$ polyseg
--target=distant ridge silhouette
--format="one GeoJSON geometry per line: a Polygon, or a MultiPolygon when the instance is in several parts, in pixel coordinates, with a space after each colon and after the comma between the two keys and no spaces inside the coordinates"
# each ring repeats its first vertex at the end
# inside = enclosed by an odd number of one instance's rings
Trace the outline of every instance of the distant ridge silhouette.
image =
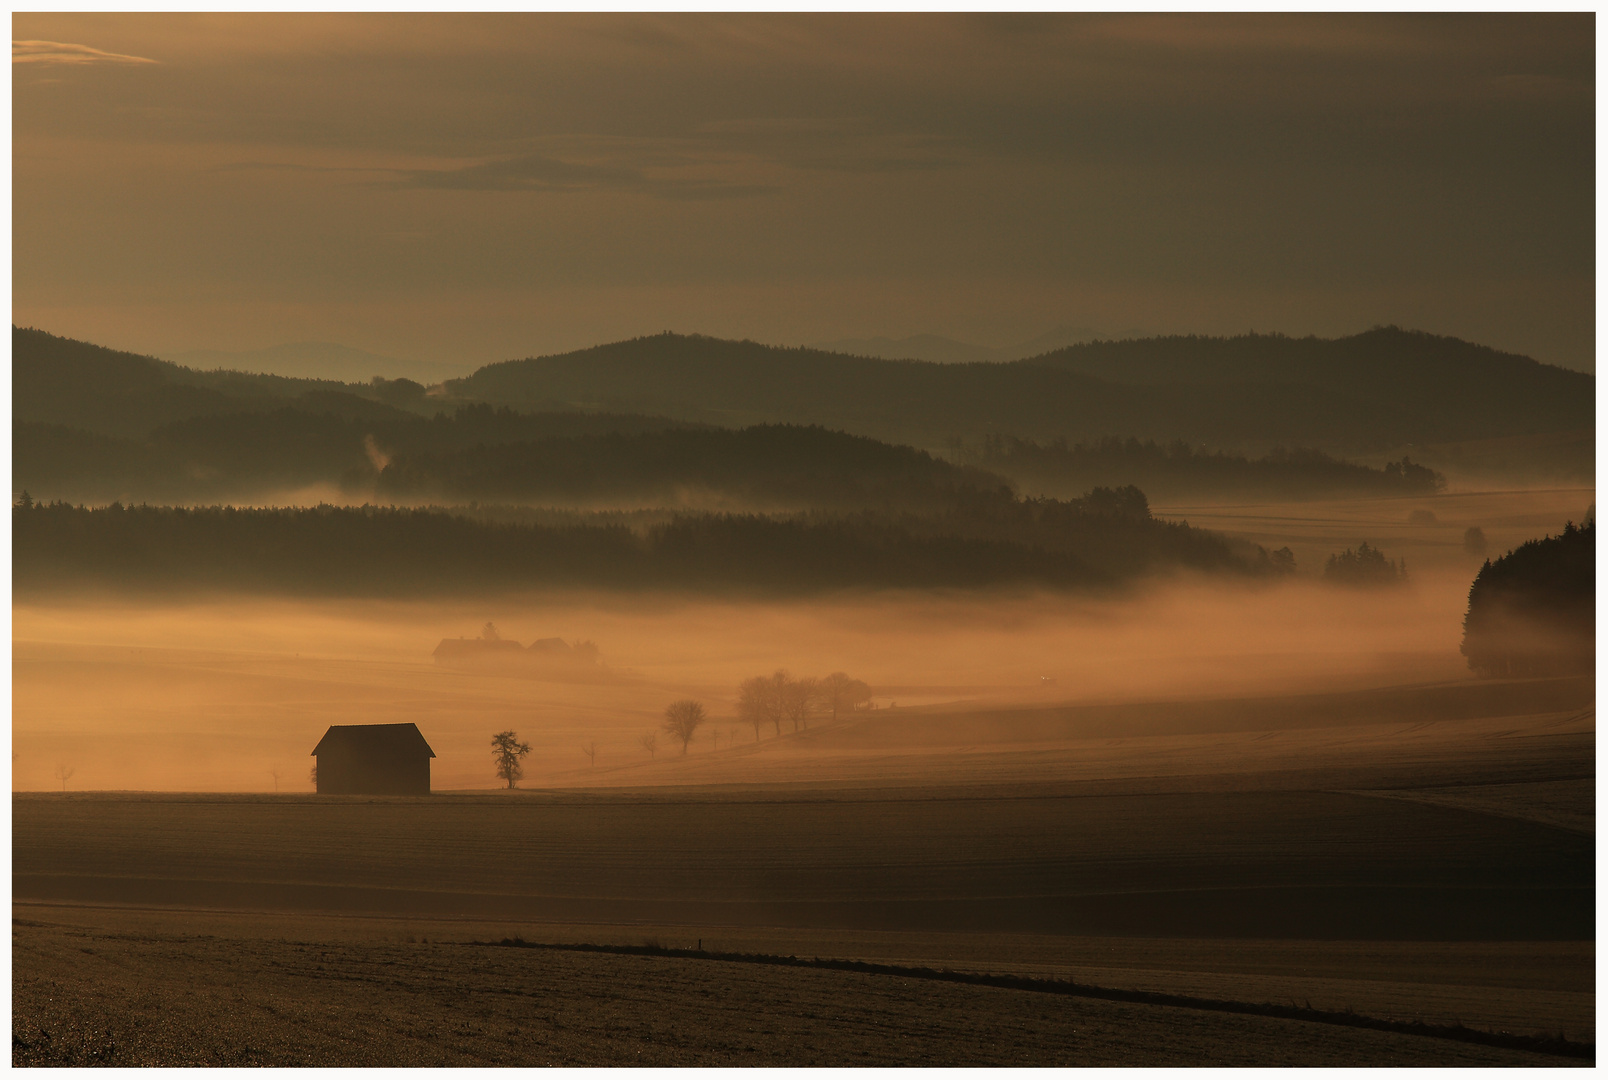
{"type": "Polygon", "coordinates": [[[452,396],[521,408],[581,408],[652,413],[731,426],[765,422],[815,423],[877,438],[932,447],[955,437],[1005,433],[1034,439],[1132,437],[1246,447],[1300,444],[1338,452],[1379,451],[1417,444],[1584,430],[1594,426],[1594,377],[1455,339],[1391,328],[1335,339],[1250,335],[1233,338],[1173,337],[1079,344],[1013,363],[951,363],[880,359],[667,333],[562,354],[496,363],[445,386],[452,396]]]}
{"type": "Polygon", "coordinates": [[[815,343],[808,347],[824,351],[891,360],[919,360],[943,363],[972,362],[1008,362],[1039,355],[1072,344],[1101,339],[1138,337],[1142,333],[1134,328],[1114,334],[1105,334],[1087,327],[1066,327],[1062,326],[1022,343],[998,347],[978,345],[930,334],[920,334],[898,339],[885,337],[851,338],[815,343]]]}
{"type": "Polygon", "coordinates": [[[474,365],[441,361],[408,360],[376,354],[337,343],[315,341],[288,343],[252,350],[191,350],[165,353],[160,359],[200,371],[223,370],[350,382],[366,382],[378,375],[389,379],[406,378],[430,384],[466,374],[474,365]]]}

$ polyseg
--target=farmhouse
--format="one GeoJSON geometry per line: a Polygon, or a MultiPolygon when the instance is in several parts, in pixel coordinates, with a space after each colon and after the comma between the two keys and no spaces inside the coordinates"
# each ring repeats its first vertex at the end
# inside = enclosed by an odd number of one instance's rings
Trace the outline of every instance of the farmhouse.
{"type": "Polygon", "coordinates": [[[580,665],[596,665],[598,661],[599,649],[592,641],[579,641],[572,644],[559,637],[538,639],[530,645],[526,651],[529,658],[540,662],[580,665]]]}
{"type": "Polygon", "coordinates": [[[523,659],[524,649],[517,641],[505,640],[489,640],[478,638],[448,638],[441,641],[432,653],[437,665],[460,665],[523,659]]]}
{"type": "Polygon", "coordinates": [[[475,665],[523,658],[524,650],[520,643],[502,638],[494,625],[488,621],[479,638],[443,639],[433,652],[435,663],[449,665],[475,665]]]}
{"type": "Polygon", "coordinates": [[[436,756],[414,723],[331,726],[311,754],[317,758],[317,791],[321,794],[421,795],[430,793],[430,759],[436,756]]]}

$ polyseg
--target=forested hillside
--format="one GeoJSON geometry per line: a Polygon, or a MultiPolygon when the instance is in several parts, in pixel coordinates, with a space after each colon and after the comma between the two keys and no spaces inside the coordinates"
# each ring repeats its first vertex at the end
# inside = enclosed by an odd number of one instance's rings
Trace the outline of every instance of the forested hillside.
{"type": "Polygon", "coordinates": [[[255,501],[314,486],[350,499],[557,501],[661,500],[768,507],[930,505],[949,489],[1001,483],[976,469],[999,473],[1028,490],[1063,496],[1131,484],[1168,499],[1230,495],[1300,500],[1342,493],[1415,494],[1432,489],[1438,478],[1421,464],[1419,444],[1459,438],[1421,451],[1458,462],[1506,461],[1508,479],[1591,476],[1592,378],[1444,338],[1386,330],[1332,342],[1263,337],[1092,343],[1013,364],[933,364],[888,361],[668,334],[556,356],[488,366],[469,378],[431,388],[401,378],[352,384],[190,368],[14,327],[14,490],[79,501],[255,501]],[[1384,470],[1339,460],[1337,446],[1376,450],[1408,443],[1416,448],[1384,470]],[[912,447],[938,448],[975,469],[958,471],[912,447]]]}
{"type": "Polygon", "coordinates": [[[934,458],[922,451],[812,427],[764,426],[737,431],[687,428],[658,418],[611,414],[526,414],[474,405],[428,419],[404,416],[364,416],[335,402],[322,412],[293,409],[197,417],[164,425],[144,439],[122,439],[46,424],[18,423],[14,435],[14,486],[49,500],[150,502],[247,501],[321,484],[334,487],[354,502],[493,501],[547,505],[681,505],[707,503],[773,509],[942,506],[967,493],[1007,487],[999,476],[934,458]]]}
{"type": "Polygon", "coordinates": [[[1244,576],[1264,571],[1254,548],[1236,547],[1216,534],[1150,518],[1138,492],[1103,492],[1081,501],[1051,504],[1009,501],[936,515],[678,515],[638,532],[605,519],[564,524],[504,523],[444,510],[344,507],[269,510],[114,506],[96,509],[21,501],[13,510],[13,582],[19,596],[46,593],[160,593],[232,592],[343,596],[419,596],[570,587],[764,594],[805,594],[844,589],[1029,587],[1080,590],[1116,587],[1145,573],[1182,568],[1244,576]]]}
{"type": "Polygon", "coordinates": [[[989,436],[978,446],[959,449],[959,456],[973,464],[1002,474],[1027,491],[1058,496],[1099,486],[1137,485],[1154,498],[1241,498],[1295,500],[1365,495],[1398,496],[1434,494],[1446,485],[1446,477],[1407,458],[1375,468],[1337,459],[1318,450],[1280,448],[1256,458],[1195,448],[1180,440],[1164,446],[1152,441],[1113,438],[1069,445],[1063,440],[1043,444],[1008,436],[989,436]]]}
{"type": "Polygon", "coordinates": [[[180,419],[291,404],[311,396],[314,402],[331,392],[360,398],[370,394],[370,388],[331,381],[227,372],[196,372],[158,359],[56,336],[37,329],[12,327],[13,422],[54,424],[102,435],[135,436],[180,419]]]}
{"type": "Polygon", "coordinates": [[[934,447],[948,438],[1008,434],[1030,439],[1088,440],[1110,436],[1189,441],[1221,447],[1301,445],[1339,452],[1375,451],[1411,444],[1581,430],[1594,425],[1593,377],[1452,339],[1388,329],[1331,341],[1264,336],[1225,339],[1173,338],[1082,345],[1011,364],[950,364],[878,360],[669,333],[558,355],[495,364],[445,386],[455,396],[524,408],[580,407],[636,410],[726,424],[768,422],[816,423],[890,440],[934,447]]]}
{"type": "Polygon", "coordinates": [[[812,427],[765,425],[739,430],[707,429],[608,434],[494,444],[433,453],[423,448],[398,453],[377,477],[374,490],[381,499],[530,502],[559,505],[622,500],[647,505],[712,497],[757,508],[932,507],[949,504],[969,493],[1007,487],[1004,480],[980,469],[955,465],[914,449],[812,427]]]}
{"type": "Polygon", "coordinates": [[[1529,541],[1495,561],[1486,561],[1470,589],[1462,649],[1472,670],[1488,675],[1509,676],[1593,671],[1595,666],[1595,535],[1594,520],[1578,527],[1569,522],[1558,536],[1529,541]]]}

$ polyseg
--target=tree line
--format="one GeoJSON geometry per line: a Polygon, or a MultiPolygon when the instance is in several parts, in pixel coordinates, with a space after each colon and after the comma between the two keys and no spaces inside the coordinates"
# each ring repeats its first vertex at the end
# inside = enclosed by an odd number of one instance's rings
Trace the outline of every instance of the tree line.
{"type": "Polygon", "coordinates": [[[1407,577],[1405,559],[1388,559],[1381,550],[1363,541],[1355,550],[1348,548],[1340,553],[1330,555],[1324,567],[1325,582],[1347,586],[1362,587],[1390,586],[1404,583],[1407,577]]]}
{"type": "MultiPolygon", "coordinates": [[[[861,707],[871,700],[872,690],[868,684],[843,672],[834,672],[823,677],[794,677],[786,669],[779,669],[767,676],[755,676],[744,680],[738,685],[737,720],[753,726],[756,742],[762,738],[765,727],[770,726],[779,738],[786,723],[794,733],[808,728],[811,719],[824,719],[834,722],[842,715],[861,707]]],[[[636,741],[652,756],[657,752],[657,734],[664,733],[679,741],[684,755],[696,732],[709,718],[701,702],[688,699],[667,705],[660,731],[643,733],[636,741]]]]}
{"type": "Polygon", "coordinates": [[[1181,565],[1238,576],[1258,573],[1254,549],[1203,530],[1141,516],[1142,492],[1100,492],[1069,502],[998,499],[932,514],[679,514],[636,531],[611,518],[554,523],[482,520],[444,510],[377,507],[260,508],[42,504],[25,496],[13,509],[13,583],[20,592],[86,589],[181,592],[203,590],[321,595],[437,595],[541,587],[639,588],[794,595],[849,588],[1014,587],[1093,589],[1113,587],[1148,572],[1181,565]]]}
{"type": "MultiPolygon", "coordinates": [[[[811,719],[825,718],[835,722],[840,716],[869,702],[873,693],[869,685],[840,671],[824,676],[794,678],[783,668],[768,676],[758,676],[741,681],[738,690],[737,718],[754,726],[756,743],[761,739],[764,726],[770,723],[780,737],[783,723],[790,723],[794,732],[807,728],[811,719]]],[[[637,742],[652,757],[656,755],[659,733],[680,742],[682,755],[686,754],[698,730],[710,719],[703,703],[693,699],[680,699],[665,707],[659,729],[638,735],[637,742]]],[[[492,736],[491,747],[496,775],[512,790],[524,775],[523,758],[531,752],[529,744],[520,741],[515,731],[507,730],[492,736]]],[[[596,742],[582,746],[582,753],[595,765],[596,742]]]]}
{"type": "Polygon", "coordinates": [[[373,480],[372,491],[383,499],[426,498],[574,503],[600,499],[661,498],[685,492],[714,494],[753,505],[797,507],[938,506],[973,492],[1009,489],[1003,479],[979,469],[943,461],[912,447],[895,445],[815,426],[764,424],[741,429],[688,428],[490,443],[452,450],[399,449],[373,480]]]}
{"type": "MultiPolygon", "coordinates": [[[[571,485],[585,478],[583,470],[592,441],[612,434],[627,439],[681,426],[664,418],[571,412],[526,414],[484,406],[463,406],[427,419],[343,391],[305,391],[294,398],[236,402],[224,410],[167,420],[139,433],[88,430],[73,423],[17,418],[14,431],[14,483],[31,490],[95,501],[116,499],[179,500],[238,499],[264,492],[320,484],[335,485],[359,498],[374,495],[377,479],[396,455],[426,463],[477,448],[523,442],[549,446],[548,456],[567,465],[571,485]]],[[[623,485],[630,477],[602,469],[599,478],[623,485]]]]}
{"type": "Polygon", "coordinates": [[[811,426],[763,425],[734,429],[685,425],[655,417],[572,413],[523,414],[476,404],[427,419],[343,393],[319,391],[271,407],[178,419],[138,437],[104,434],[56,423],[19,420],[14,433],[14,483],[22,488],[90,500],[232,500],[316,484],[335,485],[354,501],[490,501],[559,504],[711,498],[763,507],[935,507],[981,492],[1006,491],[1010,485],[996,474],[933,457],[925,451],[811,426]]]}
{"type": "Polygon", "coordinates": [[[865,683],[842,672],[835,672],[821,678],[807,676],[795,678],[784,669],[779,669],[768,676],[755,676],[742,681],[739,686],[737,709],[738,719],[754,727],[756,742],[767,724],[772,726],[777,737],[781,734],[783,723],[790,724],[794,733],[808,727],[811,718],[824,716],[835,722],[841,713],[847,712],[871,700],[871,688],[865,683]]]}
{"type": "Polygon", "coordinates": [[[1179,439],[1162,446],[1153,440],[1113,437],[1070,444],[1064,438],[1042,443],[1006,435],[989,434],[974,448],[957,442],[952,449],[961,460],[1004,475],[1021,485],[1045,489],[1088,490],[1091,486],[1132,484],[1163,498],[1211,495],[1287,499],[1308,499],[1348,494],[1407,495],[1435,493],[1446,485],[1445,476],[1406,457],[1377,468],[1341,460],[1314,448],[1276,448],[1258,458],[1195,447],[1179,439]]]}
{"type": "MultiPolygon", "coordinates": [[[[868,684],[843,672],[835,672],[823,677],[793,677],[786,669],[778,669],[770,675],[747,678],[738,685],[737,719],[753,727],[757,743],[768,725],[779,738],[785,723],[795,733],[808,728],[811,719],[824,719],[834,722],[842,715],[861,707],[870,701],[873,692],[868,684]]],[[[698,730],[709,718],[702,702],[686,699],[671,703],[665,710],[663,722],[658,731],[645,732],[637,738],[638,744],[652,756],[656,755],[658,735],[663,733],[680,742],[684,755],[698,730]]]]}
{"type": "Polygon", "coordinates": [[[1569,521],[1559,535],[1530,540],[1496,560],[1486,560],[1471,585],[1461,650],[1471,669],[1483,675],[1517,676],[1591,672],[1595,666],[1595,519],[1578,526],[1569,521]]]}

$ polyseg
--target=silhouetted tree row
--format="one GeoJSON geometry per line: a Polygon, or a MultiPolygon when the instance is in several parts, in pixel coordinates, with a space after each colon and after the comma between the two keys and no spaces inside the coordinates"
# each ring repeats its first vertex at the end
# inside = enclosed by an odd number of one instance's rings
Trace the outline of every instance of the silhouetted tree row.
{"type": "Polygon", "coordinates": [[[739,430],[687,428],[481,445],[449,452],[400,452],[378,475],[374,488],[381,497],[576,503],[599,499],[660,498],[686,491],[766,506],[935,506],[977,491],[1008,490],[1004,480],[978,469],[954,465],[911,447],[893,445],[812,426],[762,425],[739,430]]]}
{"type": "Polygon", "coordinates": [[[1593,671],[1595,660],[1595,577],[1594,520],[1581,527],[1568,522],[1560,535],[1529,541],[1494,561],[1486,560],[1471,586],[1461,649],[1471,669],[1485,675],[1516,676],[1593,671]]]}
{"type": "Polygon", "coordinates": [[[978,450],[957,449],[970,463],[1004,474],[1023,486],[1085,490],[1094,485],[1133,484],[1153,494],[1169,497],[1215,495],[1291,499],[1314,498],[1346,494],[1429,494],[1444,488],[1445,477],[1405,457],[1378,469],[1337,459],[1318,450],[1277,448],[1259,458],[1197,449],[1180,440],[1168,444],[1112,437],[1069,445],[1064,438],[1043,444],[1009,436],[989,435],[978,450]]]}
{"type": "Polygon", "coordinates": [[[810,719],[824,715],[835,721],[842,714],[870,700],[872,691],[867,684],[842,672],[835,672],[823,678],[807,677],[794,678],[784,669],[779,669],[771,675],[750,677],[739,684],[738,718],[754,727],[756,742],[762,737],[762,730],[768,723],[778,737],[782,732],[782,725],[787,722],[795,733],[808,727],[810,719]]]}
{"type": "MultiPolygon", "coordinates": [[[[544,447],[568,477],[586,476],[589,467],[605,487],[596,496],[618,495],[631,477],[588,463],[592,447],[573,442],[613,435],[651,455],[652,444],[631,444],[629,438],[680,426],[663,418],[578,413],[522,414],[486,406],[464,406],[431,418],[415,416],[343,392],[305,392],[290,402],[270,398],[257,409],[238,409],[167,422],[138,437],[99,434],[63,424],[20,420],[14,425],[14,484],[54,496],[67,495],[80,500],[145,499],[185,501],[244,498],[264,492],[322,484],[341,487],[361,498],[373,493],[377,480],[393,456],[407,453],[419,462],[520,440],[544,447]]],[[[545,494],[556,497],[561,485],[552,484],[545,494]]]]}
{"type": "Polygon", "coordinates": [[[1287,546],[1270,551],[1257,544],[1257,560],[1256,565],[1259,572],[1267,576],[1276,577],[1287,577],[1294,574],[1297,569],[1295,556],[1292,550],[1287,546]]]}
{"type": "Polygon", "coordinates": [[[1341,553],[1330,555],[1324,567],[1324,580],[1334,584],[1361,587],[1390,586],[1403,583],[1406,579],[1406,560],[1389,560],[1382,551],[1364,542],[1354,551],[1348,548],[1341,553]]]}
{"type": "Polygon", "coordinates": [[[269,509],[43,505],[28,501],[13,510],[14,582],[19,591],[103,588],[173,591],[214,589],[337,595],[418,595],[544,587],[656,588],[794,594],[844,588],[1039,586],[1059,589],[1110,586],[1160,567],[1183,564],[1244,575],[1254,568],[1220,537],[1185,525],[1096,512],[1078,503],[1002,502],[1014,522],[975,509],[941,515],[678,515],[638,533],[618,524],[525,524],[484,521],[439,510],[360,507],[269,509]]]}
{"type": "Polygon", "coordinates": [[[1249,545],[1236,546],[1221,535],[1182,523],[1151,518],[1145,494],[1132,485],[1120,488],[1097,488],[1080,498],[1064,500],[1045,498],[1018,499],[1006,493],[977,493],[935,513],[886,515],[871,520],[889,520],[913,535],[925,537],[951,536],[1028,546],[1039,550],[1073,556],[1120,578],[1140,574],[1165,566],[1180,566],[1206,571],[1220,571],[1245,567],[1256,562],[1256,549],[1249,545]]]}

